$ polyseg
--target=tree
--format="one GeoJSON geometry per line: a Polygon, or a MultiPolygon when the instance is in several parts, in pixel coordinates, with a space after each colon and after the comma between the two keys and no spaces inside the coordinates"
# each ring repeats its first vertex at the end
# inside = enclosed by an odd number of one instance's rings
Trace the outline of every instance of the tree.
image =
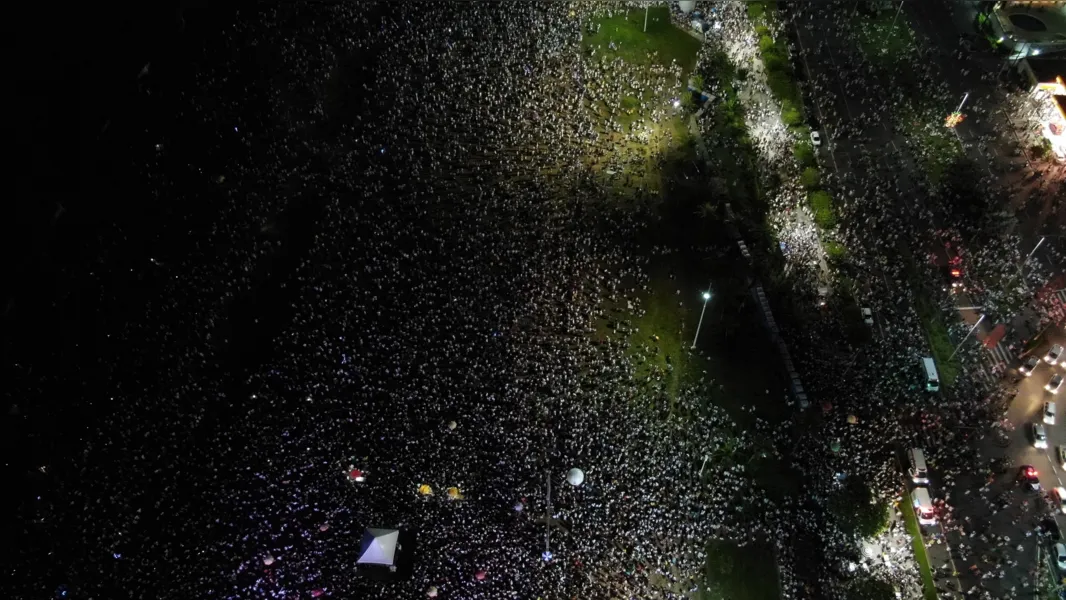
{"type": "Polygon", "coordinates": [[[863,538],[871,538],[881,534],[887,528],[889,521],[889,510],[886,502],[874,496],[870,488],[857,478],[848,478],[843,488],[834,493],[830,499],[830,509],[837,518],[841,530],[848,534],[863,538]]]}
{"type": "Polygon", "coordinates": [[[815,156],[813,147],[810,142],[803,141],[796,144],[793,149],[795,159],[801,167],[812,166],[815,164],[815,156]]]}
{"type": "Polygon", "coordinates": [[[804,119],[801,111],[796,107],[790,103],[783,103],[782,115],[782,119],[785,124],[791,126],[795,126],[801,124],[804,119]]]}
{"type": "Polygon", "coordinates": [[[775,51],[775,43],[773,39],[770,35],[762,35],[759,40],[759,46],[760,50],[763,54],[767,54],[771,53],[775,51]]]}
{"type": "Polygon", "coordinates": [[[824,191],[817,191],[809,194],[808,199],[811,208],[814,214],[814,218],[819,227],[826,229],[832,229],[836,223],[836,218],[834,212],[830,195],[824,191]]]}
{"type": "Polygon", "coordinates": [[[895,590],[892,585],[884,581],[870,577],[856,580],[848,587],[846,596],[847,600],[896,600],[895,590]]]}
{"type": "Polygon", "coordinates": [[[820,173],[818,169],[814,167],[806,167],[801,174],[801,183],[806,189],[811,190],[818,188],[820,184],[820,173]]]}

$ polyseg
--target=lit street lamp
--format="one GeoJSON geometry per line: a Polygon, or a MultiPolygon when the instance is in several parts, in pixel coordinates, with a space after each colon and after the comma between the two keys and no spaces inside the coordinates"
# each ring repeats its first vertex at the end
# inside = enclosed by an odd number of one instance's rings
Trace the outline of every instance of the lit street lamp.
{"type": "Polygon", "coordinates": [[[970,336],[974,331],[979,326],[986,316],[985,314],[982,314],[978,320],[971,328],[967,334],[963,339],[958,345],[948,360],[950,361],[957,353],[963,344],[970,336]]]}
{"type": "Polygon", "coordinates": [[[691,349],[695,350],[698,337],[699,333],[705,313],[708,302],[712,296],[708,288],[708,291],[703,292],[704,305],[701,311],[701,314],[695,334],[691,349]]]}
{"type": "Polygon", "coordinates": [[[1024,266],[1041,245],[1043,244],[1046,239],[1046,236],[1042,236],[1041,238],[1031,252],[1026,256],[1025,260],[1023,260],[1022,265],[1024,266]]]}

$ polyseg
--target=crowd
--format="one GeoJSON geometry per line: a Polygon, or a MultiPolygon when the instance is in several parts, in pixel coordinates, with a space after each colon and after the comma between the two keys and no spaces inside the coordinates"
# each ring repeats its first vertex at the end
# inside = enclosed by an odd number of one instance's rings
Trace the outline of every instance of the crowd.
{"type": "MultiPolygon", "coordinates": [[[[952,397],[928,397],[921,389],[919,358],[930,353],[923,320],[939,312],[939,306],[918,315],[914,283],[941,297],[946,314],[954,311],[954,298],[936,289],[947,283],[939,264],[963,265],[969,296],[995,319],[1010,319],[1047,281],[1060,256],[1051,248],[1045,256],[1023,256],[1020,237],[1012,231],[1010,171],[1026,166],[1020,158],[991,163],[973,187],[981,194],[956,200],[950,186],[928,187],[922,172],[938,159],[927,146],[905,144],[893,132],[910,130],[907,116],[921,113],[923,105],[954,106],[932,45],[916,39],[886,62],[858,51],[874,36],[884,39],[884,29],[872,29],[864,18],[855,18],[853,3],[822,3],[783,14],[778,36],[796,32],[792,52],[811,63],[811,78],[803,83],[813,100],[809,111],[821,117],[845,166],[827,176],[842,226],[830,233],[848,249],[848,262],[833,267],[859,285],[847,291],[876,317],[868,333],[875,341],[855,349],[855,332],[841,326],[849,317],[829,307],[826,319],[788,332],[803,373],[821,375],[804,379],[813,397],[834,399],[824,410],[832,415],[822,439],[838,439],[841,449],[836,457],[821,450],[805,457],[805,465],[823,465],[825,473],[862,473],[876,483],[882,497],[892,497],[900,487],[893,448],[924,447],[935,455],[945,493],[941,516],[948,530],[968,537],[956,554],[960,561],[972,559],[980,578],[967,582],[968,594],[984,597],[1016,597],[1037,581],[1023,568],[1019,579],[996,583],[1018,559],[1010,536],[992,535],[979,519],[984,510],[1002,510],[1000,492],[986,481],[976,483],[982,498],[963,523],[953,517],[952,505],[967,487],[955,485],[967,473],[1003,475],[1007,470],[990,464],[992,452],[966,440],[985,434],[1007,406],[1010,390],[990,390],[976,371],[984,368],[977,346],[960,348],[961,372],[952,397]]],[[[771,222],[788,248],[810,248],[807,253],[784,252],[790,266],[808,273],[807,288],[819,281],[814,257],[822,253],[816,230],[792,215],[803,211],[801,195],[788,188],[787,179],[796,180],[795,167],[784,160],[765,166],[783,174],[786,184],[771,205],[771,222]]],[[[757,38],[741,18],[729,19],[727,10],[723,40],[727,46],[740,42],[744,48],[731,54],[752,57],[757,53],[757,38]]],[[[778,111],[763,81],[750,81],[757,119],[778,111]]],[[[976,130],[982,146],[1008,141],[1007,123],[997,119],[976,130]]],[[[1048,510],[1023,511],[1027,538],[1048,510]]],[[[945,593],[958,587],[949,574],[937,583],[945,593]]],[[[968,108],[980,116],[987,110],[979,99],[968,108]]],[[[962,340],[968,327],[958,324],[952,338],[962,340]]],[[[898,570],[891,576],[909,578],[898,570]]]]}
{"type": "MultiPolygon", "coordinates": [[[[863,558],[827,512],[827,498],[839,490],[842,474],[867,481],[881,499],[895,498],[900,486],[890,443],[926,445],[949,477],[971,457],[943,419],[979,428],[994,412],[985,389],[964,377],[955,401],[929,401],[919,389],[918,358],[927,353],[901,254],[925,255],[935,211],[915,205],[884,163],[906,170],[903,154],[857,149],[854,169],[834,179],[843,239],[862,282],[858,294],[877,314],[876,340],[857,352],[825,352],[847,338],[834,304],[803,326],[782,325],[824,419],[798,438],[790,423],[738,417],[703,401],[719,386],[711,378],[684,384],[671,400],[662,374],[639,358],[658,354],[658,332],[636,330],[650,259],[638,245],[648,212],[605,209],[620,186],[646,201],[659,191],[648,177],[664,160],[649,148],[672,140],[659,126],[678,110],[670,94],[682,84],[681,64],[646,70],[580,44],[595,16],[630,10],[622,5],[503,4],[299,5],[244,10],[218,31],[198,15],[186,15],[183,56],[141,72],[145,123],[137,125],[140,174],[165,214],[158,234],[122,229],[84,277],[92,289],[116,304],[127,290],[110,284],[117,264],[151,287],[140,315],[107,321],[99,361],[74,373],[43,368],[24,373],[17,383],[23,408],[77,380],[93,418],[68,430],[71,453],[31,467],[44,493],[24,506],[16,597],[224,597],[685,598],[699,586],[709,539],[771,547],[784,598],[836,597],[855,564],[913,598],[920,594],[915,568],[898,549],[889,561],[863,558]],[[399,553],[411,570],[382,582],[355,564],[366,527],[394,527],[413,535],[399,553]],[[803,495],[770,495],[746,465],[758,454],[782,461],[805,481],[803,495]],[[571,467],[586,473],[581,486],[565,483],[571,467]],[[153,252],[115,259],[135,245],[153,252]]],[[[820,242],[790,164],[791,141],[758,67],[756,39],[741,6],[725,4],[717,14],[723,27],[707,35],[699,60],[720,49],[753,69],[740,88],[761,167],[785,174],[769,211],[801,299],[829,277],[820,242]]],[[[22,409],[11,414],[45,428],[49,416],[22,409]]],[[[703,72],[709,89],[726,84],[703,72]]]]}
{"type": "MultiPolygon", "coordinates": [[[[712,380],[680,389],[676,406],[700,417],[695,423],[665,417],[662,374],[646,371],[627,351],[629,335],[595,333],[609,318],[625,331],[648,279],[635,248],[645,214],[603,216],[592,208],[608,199],[585,167],[605,163],[604,172],[649,168],[618,147],[676,107],[652,102],[609,116],[603,129],[580,106],[600,100],[612,112],[625,84],[653,98],[679,86],[679,66],[646,73],[579,49],[588,13],[533,3],[407,6],[305,5],[244,11],[217,32],[202,14],[185,14],[183,47],[140,71],[139,174],[165,213],[157,231],[117,230],[86,277],[109,305],[130,291],[110,284],[117,253],[151,247],[121,264],[150,288],[141,316],[108,320],[99,363],[62,376],[82,381],[86,397],[71,400],[94,418],[68,426],[70,453],[33,466],[51,489],[25,506],[18,597],[378,597],[610,597],[684,597],[698,586],[708,539],[767,544],[782,559],[783,586],[795,592],[788,561],[793,507],[771,500],[744,470],[753,435],[773,440],[784,433],[763,420],[741,429],[726,412],[701,406],[712,380]],[[414,535],[399,556],[412,564],[410,575],[381,583],[355,565],[365,527],[394,527],[414,535]],[[547,481],[552,480],[550,555],[544,554],[547,481]],[[587,473],[583,486],[571,488],[561,477],[574,466],[587,473]],[[735,449],[705,465],[708,449],[735,449]]],[[[60,385],[60,375],[40,368],[23,373],[23,417],[43,424],[47,417],[28,408],[60,385]]],[[[646,353],[657,353],[656,336],[645,339],[646,353]]]]}

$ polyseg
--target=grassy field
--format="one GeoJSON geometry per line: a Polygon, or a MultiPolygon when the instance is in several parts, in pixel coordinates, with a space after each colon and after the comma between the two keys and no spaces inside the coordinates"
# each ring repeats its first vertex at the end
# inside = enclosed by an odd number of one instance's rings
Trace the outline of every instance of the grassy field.
{"type": "MultiPolygon", "coordinates": [[[[583,47],[587,61],[624,59],[631,76],[670,84],[657,94],[614,82],[589,82],[588,106],[601,136],[607,136],[618,151],[591,159],[589,164],[608,190],[619,198],[636,186],[660,191],[654,213],[638,242],[651,261],[643,268],[650,278],[636,296],[642,313],[621,321],[629,302],[619,297],[601,304],[608,318],[596,320],[596,337],[625,340],[635,368],[634,379],[646,392],[640,396],[650,409],[683,418],[699,418],[676,400],[681,390],[702,386],[701,406],[714,405],[727,411],[740,428],[750,431],[756,417],[776,422],[787,417],[787,380],[776,360],[768,365],[765,357],[775,355],[748,289],[748,267],[721,224],[720,203],[727,199],[740,209],[753,209],[760,196],[742,111],[731,87],[736,71],[723,56],[719,67],[700,72],[728,86],[730,97],[709,103],[714,125],[708,149],[716,176],[711,186],[672,176],[686,164],[691,170],[693,154],[686,121],[693,108],[681,89],[693,73],[700,42],[670,24],[668,9],[662,5],[648,11],[648,33],[643,33],[644,11],[632,8],[595,21],[596,33],[584,29],[583,47]],[[701,294],[709,288],[713,295],[706,308],[695,352],[691,348],[704,305],[701,294]],[[682,75],[675,89],[673,74],[665,78],[659,69],[678,64],[682,75]],[[649,112],[664,109],[673,115],[654,123],[649,112]],[[607,130],[611,119],[621,124],[630,135],[607,130]],[[638,144],[633,141],[632,132],[648,132],[638,144]],[[651,248],[669,248],[665,254],[651,248]]],[[[709,585],[701,593],[702,598],[779,599],[776,564],[767,548],[713,543],[706,574],[709,585]],[[729,560],[730,573],[722,570],[729,560]]],[[[776,500],[796,493],[803,481],[767,451],[772,441],[757,440],[753,445],[714,459],[744,463],[758,485],[776,500]]],[[[637,283],[623,280],[627,288],[637,283]]]]}
{"type": "Polygon", "coordinates": [[[700,42],[670,24],[668,8],[661,6],[649,9],[647,33],[643,31],[645,11],[633,9],[601,17],[592,23],[594,33],[585,28],[582,46],[587,61],[597,63],[621,58],[629,67],[633,78],[655,84],[634,88],[631,81],[588,81],[586,104],[599,134],[614,151],[587,157],[586,162],[601,184],[619,195],[628,196],[639,190],[660,194],[666,187],[657,163],[662,158],[692,152],[684,108],[673,105],[686,97],[686,83],[694,67],[700,42]],[[678,81],[664,71],[676,63],[682,72],[678,81]],[[668,116],[657,120],[651,118],[652,111],[665,111],[668,116]],[[623,127],[623,133],[608,127],[612,119],[623,127]]]}
{"type": "Polygon", "coordinates": [[[594,34],[585,33],[582,44],[586,52],[596,47],[597,54],[604,53],[611,58],[619,57],[632,64],[657,64],[668,67],[674,60],[682,66],[682,81],[686,81],[694,66],[700,42],[671,24],[667,6],[655,6],[648,11],[647,33],[643,31],[645,11],[637,9],[618,12],[612,16],[599,18],[595,23],[599,28],[594,34]],[[615,48],[609,46],[614,42],[615,48]]]}
{"type": "Polygon", "coordinates": [[[903,513],[906,527],[912,538],[912,548],[919,567],[923,586],[923,595],[926,600],[937,600],[938,597],[929,559],[919,525],[914,510],[904,501],[900,506],[903,513]]]}
{"type": "Polygon", "coordinates": [[[707,551],[708,556],[705,582],[701,590],[701,600],[778,600],[780,596],[780,588],[778,574],[772,550],[768,547],[748,546],[742,548],[731,543],[715,541],[708,544],[707,551]]]}

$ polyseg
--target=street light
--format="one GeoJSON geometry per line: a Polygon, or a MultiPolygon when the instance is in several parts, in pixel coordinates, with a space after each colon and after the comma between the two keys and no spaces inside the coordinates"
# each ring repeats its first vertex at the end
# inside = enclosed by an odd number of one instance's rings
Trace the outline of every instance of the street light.
{"type": "Polygon", "coordinates": [[[702,296],[704,300],[704,304],[701,313],[697,328],[691,348],[693,351],[696,347],[696,344],[708,302],[712,296],[708,288],[708,291],[703,292],[702,296]]]}
{"type": "Polygon", "coordinates": [[[1046,236],[1042,236],[1041,238],[1031,252],[1026,256],[1025,260],[1023,260],[1022,265],[1024,266],[1032,256],[1043,243],[1046,240],[1046,236]]]}
{"type": "Polygon", "coordinates": [[[982,314],[978,320],[963,339],[958,345],[948,360],[950,361],[957,353],[963,344],[970,336],[978,326],[979,326],[986,316],[985,314],[982,314]]]}

